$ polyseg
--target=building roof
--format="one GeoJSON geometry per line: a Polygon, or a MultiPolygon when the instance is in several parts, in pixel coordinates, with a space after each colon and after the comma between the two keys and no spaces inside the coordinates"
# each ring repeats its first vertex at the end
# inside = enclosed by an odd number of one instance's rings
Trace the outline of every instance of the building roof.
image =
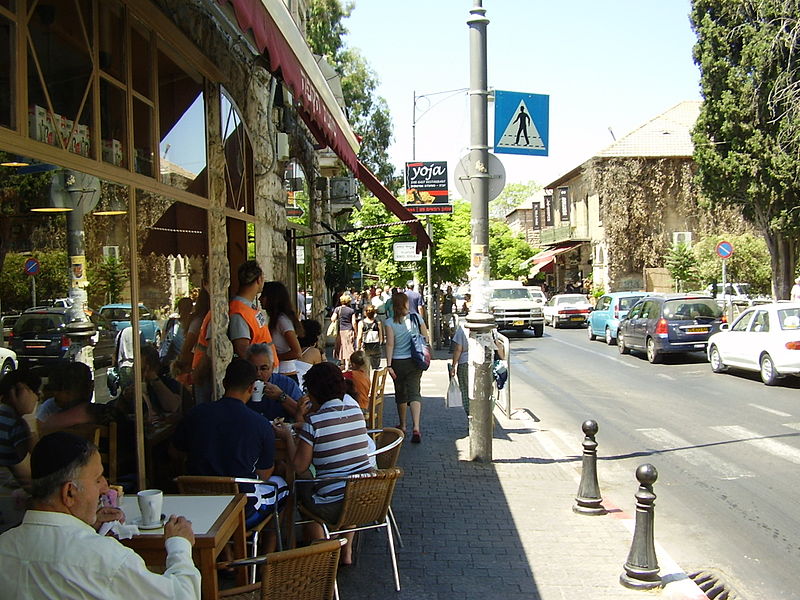
{"type": "Polygon", "coordinates": [[[595,156],[604,158],[619,157],[691,157],[694,149],[691,137],[691,130],[699,114],[702,101],[683,101],[657,116],[601,151],[595,156]]]}

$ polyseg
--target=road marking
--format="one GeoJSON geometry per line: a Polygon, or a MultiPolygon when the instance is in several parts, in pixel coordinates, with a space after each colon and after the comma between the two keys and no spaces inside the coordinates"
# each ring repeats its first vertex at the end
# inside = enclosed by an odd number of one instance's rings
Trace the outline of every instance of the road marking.
{"type": "Polygon", "coordinates": [[[785,423],[781,425],[795,430],[800,431],[800,422],[797,422],[793,423],[785,423]]]}
{"type": "Polygon", "coordinates": [[[661,373],[658,373],[657,376],[659,376],[659,377],[673,381],[675,380],[675,378],[669,375],[661,373]]]}
{"type": "Polygon", "coordinates": [[[638,432],[661,446],[660,450],[670,449],[675,451],[675,455],[684,459],[689,463],[702,469],[708,469],[716,472],[721,479],[730,480],[746,477],[754,477],[753,473],[734,464],[723,460],[713,455],[711,451],[701,448],[695,448],[695,444],[677,436],[662,428],[652,428],[650,429],[637,429],[638,432]]]}
{"type": "Polygon", "coordinates": [[[791,417],[791,414],[780,411],[767,407],[752,403],[750,403],[747,405],[775,415],[783,417],[791,417]]]}
{"type": "Polygon", "coordinates": [[[740,440],[759,449],[796,464],[800,464],[800,450],[787,444],[770,439],[738,426],[718,426],[711,429],[740,440]]]}
{"type": "Polygon", "coordinates": [[[551,339],[557,342],[582,351],[607,359],[618,363],[622,365],[630,368],[634,368],[638,369],[640,367],[637,365],[631,364],[618,358],[611,356],[609,356],[599,352],[591,350],[581,346],[567,342],[552,336],[550,336],[550,340],[551,339]]]}

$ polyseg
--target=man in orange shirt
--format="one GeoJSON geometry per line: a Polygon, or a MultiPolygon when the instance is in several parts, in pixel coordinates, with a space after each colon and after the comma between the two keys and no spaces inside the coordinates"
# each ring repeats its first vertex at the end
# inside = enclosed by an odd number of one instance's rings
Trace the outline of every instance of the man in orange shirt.
{"type": "MultiPolygon", "coordinates": [[[[242,264],[238,270],[238,278],[239,286],[236,294],[229,304],[229,319],[228,335],[233,345],[234,352],[238,357],[245,358],[251,344],[266,343],[272,345],[272,339],[268,326],[268,318],[264,312],[254,307],[256,299],[263,287],[264,281],[263,271],[255,260],[250,260],[242,264]]],[[[274,353],[276,362],[278,353],[274,353]]]]}

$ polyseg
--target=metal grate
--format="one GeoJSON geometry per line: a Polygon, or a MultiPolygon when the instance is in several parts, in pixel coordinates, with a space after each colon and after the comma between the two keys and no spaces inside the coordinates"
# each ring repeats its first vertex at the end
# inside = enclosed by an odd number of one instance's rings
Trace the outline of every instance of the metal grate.
{"type": "Polygon", "coordinates": [[[718,572],[712,569],[705,569],[688,574],[689,578],[704,592],[705,596],[711,600],[745,600],[728,581],[718,572]]]}

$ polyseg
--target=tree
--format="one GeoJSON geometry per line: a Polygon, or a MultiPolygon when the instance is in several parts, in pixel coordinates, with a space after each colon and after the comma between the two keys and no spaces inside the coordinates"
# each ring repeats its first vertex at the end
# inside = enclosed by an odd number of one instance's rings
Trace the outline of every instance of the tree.
{"type": "Polygon", "coordinates": [[[529,245],[521,234],[515,234],[504,221],[495,221],[490,223],[489,229],[490,249],[490,278],[495,279],[511,279],[515,280],[526,275],[529,270],[527,266],[522,266],[523,262],[534,255],[535,251],[529,245]]]}
{"type": "Polygon", "coordinates": [[[541,189],[541,186],[532,180],[525,183],[513,183],[507,184],[497,198],[489,202],[489,217],[495,219],[504,219],[507,214],[525,202],[530,200],[534,193],[541,189]]]}
{"type": "Polygon", "coordinates": [[[734,248],[734,254],[727,261],[727,277],[729,282],[746,282],[751,284],[751,292],[755,294],[766,294],[770,293],[771,273],[768,248],[764,239],[751,234],[735,235],[726,233],[706,237],[694,245],[692,249],[697,264],[697,278],[701,284],[721,282],[721,260],[715,252],[716,245],[722,240],[730,241],[734,248]]]}
{"type": "MultiPolygon", "coordinates": [[[[40,270],[36,277],[36,288],[37,304],[41,304],[45,301],[67,296],[69,286],[67,253],[63,251],[37,251],[33,255],[40,263],[40,270]]],[[[18,253],[7,253],[3,268],[0,272],[0,290],[2,290],[3,310],[11,309],[22,310],[31,306],[32,297],[31,290],[31,276],[24,273],[24,263],[32,255],[18,253]]]]}
{"type": "Polygon", "coordinates": [[[112,256],[105,256],[102,261],[88,271],[89,286],[88,295],[97,303],[115,303],[120,302],[126,284],[129,278],[129,271],[123,262],[112,256]]]}
{"type": "Polygon", "coordinates": [[[691,18],[698,40],[694,49],[695,62],[699,65],[704,103],[693,134],[699,184],[704,194],[714,203],[740,206],[745,219],[752,223],[764,237],[769,250],[773,293],[776,298],[788,298],[798,257],[797,235],[800,230],[800,196],[800,142],[798,136],[800,101],[797,46],[799,1],[793,0],[693,0],[691,18]]]}
{"type": "Polygon", "coordinates": [[[677,283],[678,291],[682,291],[690,287],[697,287],[691,285],[697,282],[697,260],[689,247],[684,243],[678,243],[671,248],[666,257],[665,264],[671,276],[677,283]]]}
{"type": "Polygon", "coordinates": [[[307,39],[309,46],[314,53],[324,56],[341,77],[341,84],[349,120],[353,129],[362,139],[359,159],[395,194],[400,187],[400,180],[394,176],[394,167],[391,163],[387,151],[393,137],[390,113],[386,101],[375,92],[379,83],[378,77],[358,50],[347,48],[343,40],[347,31],[342,21],[349,16],[355,3],[338,0],[311,0],[307,25],[307,39]]]}

